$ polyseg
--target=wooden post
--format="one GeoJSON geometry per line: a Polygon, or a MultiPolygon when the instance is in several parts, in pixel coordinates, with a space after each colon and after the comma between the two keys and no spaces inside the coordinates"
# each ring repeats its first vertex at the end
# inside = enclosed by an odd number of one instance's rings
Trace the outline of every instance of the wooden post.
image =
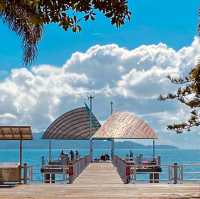
{"type": "MultiPolygon", "coordinates": [[[[114,157],[114,147],[115,149],[114,143],[114,139],[115,138],[111,139],[111,158],[113,161],[114,157]]],[[[113,103],[111,100],[110,105],[110,109],[111,107],[110,112],[112,116],[113,110],[113,103]]]]}
{"type": "Polygon", "coordinates": [[[114,152],[115,154],[114,150],[115,152],[114,148],[115,150],[114,139],[111,139],[111,158],[113,161],[114,157],[114,152]]]}
{"type": "Polygon", "coordinates": [[[50,183],[50,173],[44,173],[44,183],[50,183]]]}
{"type": "Polygon", "coordinates": [[[22,150],[23,146],[22,143],[22,139],[20,139],[19,148],[19,164],[20,164],[19,168],[20,166],[19,170],[20,168],[19,175],[19,183],[21,183],[22,175],[21,176],[22,172],[22,161],[23,155],[22,150]]]}
{"type": "Polygon", "coordinates": [[[111,111],[110,109],[111,112],[111,116],[113,112],[113,102],[111,100],[110,104],[111,106],[111,111]]]}
{"type": "Polygon", "coordinates": [[[21,167],[22,165],[22,157],[23,159],[22,154],[22,146],[23,148],[22,144],[22,140],[20,140],[19,149],[19,162],[21,167]]]}
{"type": "Polygon", "coordinates": [[[125,179],[124,180],[125,184],[131,183],[130,182],[130,174],[131,176],[130,169],[130,165],[129,165],[125,163],[125,179]]]}
{"type": "Polygon", "coordinates": [[[28,174],[27,176],[28,172],[27,163],[24,163],[24,173],[23,177],[24,181],[24,184],[27,184],[27,182],[28,178],[27,180],[28,174]]]}
{"type": "Polygon", "coordinates": [[[45,166],[45,159],[43,155],[42,158],[41,164],[42,168],[45,166]]]}
{"type": "Polygon", "coordinates": [[[89,96],[90,109],[89,116],[89,128],[90,142],[90,153],[91,163],[93,160],[93,151],[92,140],[91,136],[92,138],[92,101],[94,97],[93,96],[89,96]]]}
{"type": "Polygon", "coordinates": [[[153,160],[155,160],[155,140],[153,138],[153,160]]]}
{"type": "Polygon", "coordinates": [[[52,154],[51,147],[52,149],[51,143],[52,145],[51,140],[49,140],[49,162],[51,162],[52,158],[52,154]]]}
{"type": "Polygon", "coordinates": [[[93,141],[94,140],[90,139],[90,154],[91,162],[93,162],[93,141]]]}
{"type": "Polygon", "coordinates": [[[178,182],[178,164],[176,163],[174,163],[173,168],[174,170],[173,175],[174,173],[173,179],[174,177],[174,182],[172,183],[177,184],[178,182]]]}
{"type": "Polygon", "coordinates": [[[69,184],[72,184],[74,177],[74,169],[73,164],[70,164],[69,167],[69,184]]]}

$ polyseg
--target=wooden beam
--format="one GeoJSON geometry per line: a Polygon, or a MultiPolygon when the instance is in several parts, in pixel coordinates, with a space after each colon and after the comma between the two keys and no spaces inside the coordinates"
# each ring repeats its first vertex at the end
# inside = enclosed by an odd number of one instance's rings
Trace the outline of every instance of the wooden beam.
{"type": "Polygon", "coordinates": [[[153,159],[155,159],[155,139],[153,139],[153,159]]]}
{"type": "Polygon", "coordinates": [[[91,162],[93,162],[93,140],[91,138],[89,141],[90,148],[90,152],[91,162]]]}
{"type": "Polygon", "coordinates": [[[49,141],[49,162],[51,162],[52,158],[52,143],[50,139],[49,141]]]}
{"type": "Polygon", "coordinates": [[[114,139],[111,139],[111,157],[112,161],[115,153],[115,146],[114,139]]]}
{"type": "Polygon", "coordinates": [[[20,172],[19,176],[20,174],[19,179],[20,179],[19,183],[21,183],[22,175],[22,164],[23,158],[23,154],[22,150],[23,150],[22,140],[21,138],[19,145],[19,159],[20,169],[19,167],[20,171],[19,174],[20,172]]]}

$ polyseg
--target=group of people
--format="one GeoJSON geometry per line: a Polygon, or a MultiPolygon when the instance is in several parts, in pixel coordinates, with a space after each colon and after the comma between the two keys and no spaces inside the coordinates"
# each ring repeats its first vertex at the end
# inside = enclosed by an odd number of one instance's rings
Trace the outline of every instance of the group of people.
{"type": "Polygon", "coordinates": [[[63,149],[60,154],[60,160],[63,161],[67,164],[71,161],[78,160],[80,157],[80,155],[78,151],[76,150],[77,151],[70,150],[69,155],[68,153],[64,153],[63,149]]]}
{"type": "Polygon", "coordinates": [[[129,150],[129,153],[126,154],[126,159],[133,159],[134,158],[134,154],[133,154],[132,150],[129,150]]]}
{"type": "Polygon", "coordinates": [[[126,160],[134,161],[138,163],[139,164],[142,162],[143,158],[143,154],[135,155],[133,153],[131,149],[127,155],[126,153],[126,160]]]}
{"type": "Polygon", "coordinates": [[[107,154],[103,154],[100,156],[100,160],[105,161],[110,160],[110,156],[107,154]]]}

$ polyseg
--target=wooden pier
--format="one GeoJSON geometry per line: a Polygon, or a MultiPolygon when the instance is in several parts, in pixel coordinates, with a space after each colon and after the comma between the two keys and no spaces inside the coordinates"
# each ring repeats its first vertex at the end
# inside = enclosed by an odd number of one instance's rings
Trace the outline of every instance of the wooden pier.
{"type": "Polygon", "coordinates": [[[104,185],[121,184],[123,183],[115,168],[112,163],[91,163],[82,173],[74,182],[74,185],[78,184],[80,185],[84,184],[91,185],[95,185],[99,186],[104,185]]]}
{"type": "Polygon", "coordinates": [[[71,199],[75,198],[76,199],[131,199],[139,198],[141,199],[148,198],[160,199],[171,198],[169,199],[176,198],[183,199],[200,198],[200,184],[159,184],[124,184],[118,174],[116,169],[112,163],[91,163],[75,180],[72,184],[41,184],[19,185],[13,188],[0,188],[0,199],[65,199],[63,198],[71,199]]]}

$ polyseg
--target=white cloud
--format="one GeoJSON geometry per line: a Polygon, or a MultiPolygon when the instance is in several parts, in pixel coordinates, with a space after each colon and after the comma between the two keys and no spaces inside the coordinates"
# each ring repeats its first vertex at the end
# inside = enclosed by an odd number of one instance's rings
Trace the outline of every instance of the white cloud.
{"type": "Polygon", "coordinates": [[[192,44],[177,51],[162,43],[155,45],[143,45],[137,48],[131,50],[120,47],[115,44],[101,46],[99,45],[93,46],[85,52],[75,52],[66,62],[62,67],[58,67],[46,64],[35,66],[30,69],[24,68],[13,69],[5,79],[0,82],[0,104],[0,124],[32,124],[34,129],[45,129],[58,116],[62,113],[83,104],[86,100],[88,94],[92,92],[96,95],[94,108],[96,113],[100,120],[105,120],[109,113],[109,99],[115,101],[115,109],[122,110],[128,110],[143,116],[158,132],[164,132],[166,124],[172,121],[168,118],[179,120],[184,113],[181,113],[182,107],[172,102],[158,102],[157,97],[162,93],[166,93],[175,90],[175,86],[170,83],[166,77],[167,75],[184,76],[194,66],[200,53],[199,41],[195,37],[192,44]]]}
{"type": "Polygon", "coordinates": [[[17,117],[16,116],[9,113],[5,113],[5,114],[0,115],[0,118],[3,119],[17,119],[17,117]]]}
{"type": "Polygon", "coordinates": [[[125,97],[144,98],[158,98],[158,93],[162,93],[163,92],[167,93],[171,91],[173,86],[168,87],[169,83],[168,79],[166,77],[169,75],[173,75],[178,73],[178,69],[176,68],[168,67],[164,69],[161,68],[156,66],[154,66],[148,70],[137,70],[134,68],[129,72],[126,74],[122,76],[122,80],[118,81],[118,94],[123,93],[125,97]]]}

